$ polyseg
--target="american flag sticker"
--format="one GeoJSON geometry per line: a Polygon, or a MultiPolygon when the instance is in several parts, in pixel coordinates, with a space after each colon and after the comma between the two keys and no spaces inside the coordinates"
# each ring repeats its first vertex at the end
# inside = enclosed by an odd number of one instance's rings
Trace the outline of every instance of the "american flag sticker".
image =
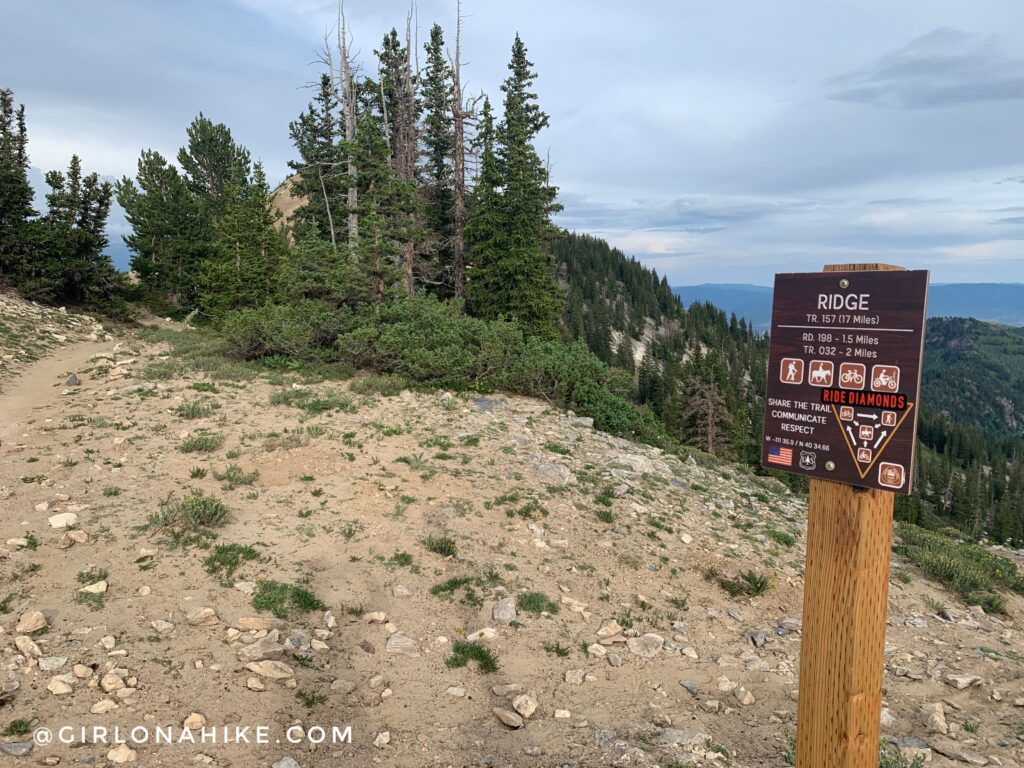
{"type": "Polygon", "coordinates": [[[767,463],[785,466],[792,466],[793,458],[793,452],[792,448],[783,447],[776,445],[771,445],[768,449],[767,463]]]}

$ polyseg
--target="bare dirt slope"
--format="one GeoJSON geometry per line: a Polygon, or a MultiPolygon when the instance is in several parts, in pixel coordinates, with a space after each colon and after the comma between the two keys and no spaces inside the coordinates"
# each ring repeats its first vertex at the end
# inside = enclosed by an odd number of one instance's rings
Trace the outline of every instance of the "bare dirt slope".
{"type": "MultiPolygon", "coordinates": [[[[60,726],[169,727],[267,726],[267,744],[30,745],[30,734],[0,738],[9,764],[102,764],[131,760],[146,766],[472,766],[724,765],[783,766],[787,731],[795,729],[804,504],[776,484],[709,461],[703,466],[595,432],[588,422],[524,398],[402,393],[384,398],[364,381],[300,384],[291,376],[216,378],[186,371],[161,346],[128,337],[99,344],[82,342],[34,364],[0,397],[0,592],[1,730],[19,718],[56,731],[60,726]],[[230,516],[220,528],[168,527],[166,513],[195,490],[224,502],[230,516]],[[729,578],[752,569],[772,585],[760,597],[732,597],[707,575],[710,568],[729,578]],[[448,665],[457,644],[471,641],[491,652],[498,671],[448,665]],[[352,727],[352,743],[330,743],[333,727],[352,727]],[[233,550],[240,561],[233,575],[222,569],[233,550]]],[[[1024,702],[1019,598],[1002,618],[971,613],[952,596],[912,572],[912,581],[892,580],[883,734],[940,765],[1024,765],[1020,735],[1024,702]],[[934,600],[950,606],[940,619],[934,600]]]]}

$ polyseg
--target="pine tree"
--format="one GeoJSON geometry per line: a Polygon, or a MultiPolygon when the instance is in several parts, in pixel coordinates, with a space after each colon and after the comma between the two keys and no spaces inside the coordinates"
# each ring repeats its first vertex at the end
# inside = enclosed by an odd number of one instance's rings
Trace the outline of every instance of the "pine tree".
{"type": "Polygon", "coordinates": [[[108,243],[105,230],[113,195],[111,182],[101,181],[95,172],[83,176],[80,157],[73,155],[67,173],[49,171],[44,178],[50,189],[46,196],[48,210],[41,222],[45,229],[46,257],[35,262],[26,273],[27,292],[45,300],[87,304],[96,304],[108,301],[118,291],[120,282],[118,274],[104,250],[108,243]]]}
{"type": "Polygon", "coordinates": [[[444,40],[442,28],[436,23],[431,29],[429,42],[425,45],[426,67],[422,83],[423,120],[422,139],[424,151],[424,161],[421,173],[421,192],[424,198],[425,223],[427,239],[426,249],[445,289],[441,294],[455,294],[452,239],[454,235],[454,211],[453,172],[454,132],[450,112],[453,96],[451,69],[444,58],[444,40]]]}
{"type": "Polygon", "coordinates": [[[387,158],[395,180],[405,187],[402,194],[391,201],[392,205],[386,210],[378,206],[380,214],[387,218],[394,236],[398,239],[403,286],[408,297],[414,296],[417,271],[415,242],[421,237],[418,219],[419,212],[414,193],[417,180],[419,106],[416,91],[416,78],[412,70],[411,53],[411,28],[407,26],[406,45],[402,45],[394,28],[384,39],[380,51],[376,51],[379,61],[380,120],[383,128],[387,158]]]}
{"type": "Polygon", "coordinates": [[[266,303],[272,291],[272,280],[277,270],[283,241],[275,225],[278,215],[272,203],[262,164],[256,162],[251,179],[238,175],[224,189],[224,213],[214,224],[214,256],[203,264],[201,275],[202,289],[201,302],[205,311],[216,316],[232,309],[256,306],[266,303]]]}
{"type": "Polygon", "coordinates": [[[474,147],[479,157],[479,168],[465,230],[467,249],[469,296],[474,313],[482,316],[486,314],[491,288],[491,281],[497,276],[487,266],[500,263],[505,246],[505,234],[501,206],[501,180],[496,153],[496,131],[490,99],[484,98],[474,147]],[[480,265],[479,270],[473,265],[480,265]]]}
{"type": "Polygon", "coordinates": [[[339,107],[329,75],[322,74],[316,97],[290,126],[290,135],[301,159],[289,162],[289,166],[296,172],[292,182],[292,194],[305,202],[291,216],[291,223],[300,229],[311,223],[337,250],[340,232],[346,227],[346,205],[347,179],[345,175],[342,127],[338,114],[339,107]]]}
{"type": "Polygon", "coordinates": [[[188,181],[190,191],[208,205],[212,218],[216,219],[223,215],[227,202],[227,189],[236,179],[249,177],[251,167],[251,159],[248,150],[234,142],[230,129],[223,123],[215,124],[200,112],[187,129],[188,144],[178,152],[177,160],[188,181]]]}
{"type": "Polygon", "coordinates": [[[131,268],[149,291],[176,306],[188,307],[192,305],[198,293],[200,269],[204,261],[213,255],[213,223],[206,207],[199,198],[190,192],[187,179],[159,153],[144,149],[138,162],[136,178],[123,177],[116,185],[117,200],[124,210],[133,231],[122,238],[132,252],[131,268]]]}
{"type": "Polygon", "coordinates": [[[27,152],[27,135],[24,104],[15,109],[13,90],[0,88],[0,281],[17,283],[19,273],[29,259],[32,239],[30,219],[37,214],[33,209],[34,194],[28,178],[29,160],[27,152]]]}
{"type": "Polygon", "coordinates": [[[505,316],[516,318],[528,334],[552,339],[558,335],[563,299],[555,279],[554,258],[545,245],[551,230],[549,215],[559,208],[555,203],[556,189],[549,184],[547,171],[534,146],[537,134],[548,125],[548,117],[536,103],[537,96],[529,89],[536,76],[526,56],[526,48],[517,34],[513,47],[508,76],[501,88],[505,95],[503,120],[496,131],[494,154],[501,187],[497,216],[500,233],[500,248],[490,247],[477,249],[473,255],[469,292],[474,313],[486,318],[505,316]]]}
{"type": "Polygon", "coordinates": [[[371,80],[365,80],[360,86],[361,104],[354,157],[359,171],[359,239],[356,247],[357,261],[370,280],[372,301],[377,308],[390,296],[398,278],[396,266],[401,254],[400,241],[406,239],[406,233],[396,230],[396,224],[407,220],[407,213],[412,204],[412,186],[398,179],[390,162],[387,131],[377,94],[379,90],[378,84],[371,80]]]}

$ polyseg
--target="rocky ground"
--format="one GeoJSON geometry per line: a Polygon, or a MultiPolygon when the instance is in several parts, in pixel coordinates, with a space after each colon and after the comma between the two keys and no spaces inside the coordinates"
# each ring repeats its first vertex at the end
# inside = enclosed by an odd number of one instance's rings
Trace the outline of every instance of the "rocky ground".
{"type": "MultiPolygon", "coordinates": [[[[200,374],[169,355],[166,343],[92,329],[20,371],[0,397],[0,702],[0,751],[11,764],[277,766],[783,766],[796,715],[805,503],[780,485],[704,459],[683,460],[594,431],[589,422],[526,398],[378,392],[387,381],[302,382],[293,374],[254,377],[235,365],[200,374]],[[173,738],[211,728],[267,726],[266,744],[209,743],[32,745],[31,729],[122,728],[173,729],[173,738]],[[738,577],[750,571],[770,582],[763,594],[730,596],[721,581],[757,593],[757,586],[738,577]]],[[[984,616],[896,560],[890,594],[882,735],[935,766],[1024,765],[1024,644],[1018,629],[1023,601],[1011,596],[1007,616],[984,616]]],[[[0,334],[0,353],[18,355],[17,346],[0,334]]]]}
{"type": "Polygon", "coordinates": [[[84,340],[98,341],[111,338],[99,322],[92,317],[44,307],[33,303],[23,301],[10,294],[0,292],[0,392],[4,383],[25,369],[26,366],[52,351],[68,344],[84,340]]]}

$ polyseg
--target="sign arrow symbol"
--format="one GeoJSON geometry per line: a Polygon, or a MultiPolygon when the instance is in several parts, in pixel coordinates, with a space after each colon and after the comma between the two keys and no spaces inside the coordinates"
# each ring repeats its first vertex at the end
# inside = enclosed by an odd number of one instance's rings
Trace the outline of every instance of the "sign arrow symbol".
{"type": "Polygon", "coordinates": [[[854,436],[853,432],[852,427],[848,425],[846,428],[847,431],[850,436],[850,439],[853,444],[856,444],[856,439],[854,436]]]}
{"type": "Polygon", "coordinates": [[[879,417],[877,415],[873,414],[857,414],[859,417],[872,420],[877,421],[879,417]]]}
{"type": "Polygon", "coordinates": [[[881,443],[888,434],[887,430],[883,430],[875,444],[873,445],[876,450],[881,443]]]}

